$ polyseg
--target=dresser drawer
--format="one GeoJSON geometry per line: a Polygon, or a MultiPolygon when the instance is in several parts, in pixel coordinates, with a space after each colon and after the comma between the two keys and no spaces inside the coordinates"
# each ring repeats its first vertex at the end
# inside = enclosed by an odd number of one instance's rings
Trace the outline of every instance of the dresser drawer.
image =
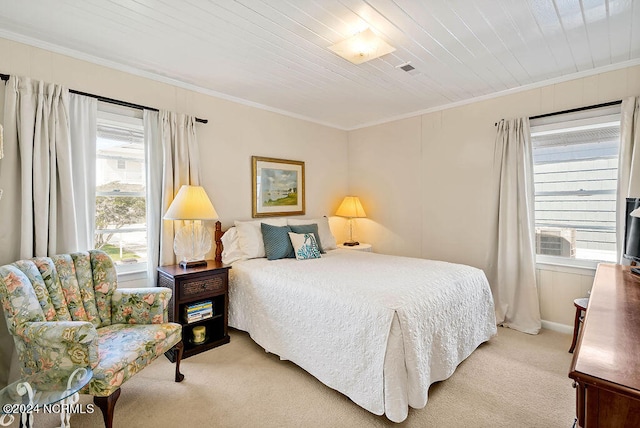
{"type": "Polygon", "coordinates": [[[195,298],[201,295],[209,296],[212,293],[225,293],[227,289],[227,274],[218,274],[220,275],[205,276],[187,279],[180,282],[178,289],[180,300],[195,298]]]}

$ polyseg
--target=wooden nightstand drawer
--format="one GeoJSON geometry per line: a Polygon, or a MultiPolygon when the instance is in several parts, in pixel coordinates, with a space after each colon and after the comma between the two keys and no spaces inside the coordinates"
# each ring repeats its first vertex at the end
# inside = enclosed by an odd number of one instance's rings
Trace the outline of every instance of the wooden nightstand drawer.
{"type": "Polygon", "coordinates": [[[193,297],[197,297],[201,295],[209,295],[212,293],[222,293],[226,292],[227,282],[227,275],[225,274],[198,278],[181,282],[179,289],[180,299],[184,299],[193,297]]]}

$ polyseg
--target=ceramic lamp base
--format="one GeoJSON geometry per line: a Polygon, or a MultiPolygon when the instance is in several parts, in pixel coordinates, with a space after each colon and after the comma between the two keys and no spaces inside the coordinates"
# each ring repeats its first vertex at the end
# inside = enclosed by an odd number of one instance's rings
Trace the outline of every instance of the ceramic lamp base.
{"type": "Polygon", "coordinates": [[[181,228],[176,234],[174,241],[174,251],[178,259],[181,259],[180,266],[184,268],[190,268],[196,266],[206,265],[205,256],[210,251],[212,244],[212,240],[211,235],[204,225],[188,220],[186,226],[181,228]]]}

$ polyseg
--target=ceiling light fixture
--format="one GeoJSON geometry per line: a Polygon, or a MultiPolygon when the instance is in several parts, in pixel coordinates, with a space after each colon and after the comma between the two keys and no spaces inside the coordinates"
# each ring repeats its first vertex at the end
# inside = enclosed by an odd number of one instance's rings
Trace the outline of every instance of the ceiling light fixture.
{"type": "Polygon", "coordinates": [[[332,51],[343,58],[355,64],[360,64],[365,62],[382,56],[397,50],[391,46],[375,34],[372,30],[368,28],[360,32],[345,40],[328,47],[332,51]]]}

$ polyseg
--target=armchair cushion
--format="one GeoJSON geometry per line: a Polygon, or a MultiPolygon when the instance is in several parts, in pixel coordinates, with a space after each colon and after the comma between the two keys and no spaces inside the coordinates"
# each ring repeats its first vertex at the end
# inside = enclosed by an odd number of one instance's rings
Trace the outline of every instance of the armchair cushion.
{"type": "Polygon", "coordinates": [[[98,329],[98,336],[99,363],[94,369],[94,377],[88,388],[90,394],[98,396],[108,396],[124,382],[174,345],[181,340],[181,325],[172,323],[137,325],[116,324],[98,329]]]}

